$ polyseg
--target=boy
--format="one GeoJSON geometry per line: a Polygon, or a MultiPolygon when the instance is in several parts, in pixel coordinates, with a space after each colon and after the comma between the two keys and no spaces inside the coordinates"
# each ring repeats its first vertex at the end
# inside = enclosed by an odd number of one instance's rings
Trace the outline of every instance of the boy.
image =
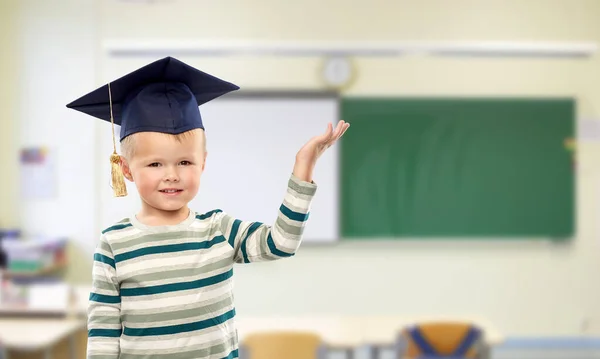
{"type": "Polygon", "coordinates": [[[316,186],[312,179],[312,173],[318,157],[342,136],[349,125],[340,120],[334,131],[330,123],[325,134],[314,137],[299,150],[282,204],[273,225],[239,220],[218,209],[202,214],[196,213],[186,206],[197,193],[206,158],[204,128],[198,106],[238,88],[234,85],[200,71],[174,58],[168,57],[145,66],[72,102],[68,107],[121,126],[120,140],[123,157],[116,155],[116,144],[113,136],[114,152],[111,158],[115,196],[126,195],[123,177],[134,182],[142,200],[140,212],[104,230],[94,255],[93,286],[88,308],[88,339],[87,358],[92,359],[213,359],[238,358],[238,338],[234,323],[235,311],[232,292],[232,264],[274,260],[292,256],[298,248],[316,186]]]}

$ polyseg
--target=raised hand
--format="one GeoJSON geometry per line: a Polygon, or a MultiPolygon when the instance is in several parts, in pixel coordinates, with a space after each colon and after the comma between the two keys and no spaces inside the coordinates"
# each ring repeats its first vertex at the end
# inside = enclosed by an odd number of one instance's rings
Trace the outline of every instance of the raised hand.
{"type": "Polygon", "coordinates": [[[304,181],[311,182],[312,180],[312,174],[317,161],[322,154],[330,147],[337,142],[346,131],[350,125],[344,121],[339,121],[335,130],[330,122],[325,132],[310,139],[298,152],[296,156],[296,162],[294,168],[294,175],[304,181]]]}

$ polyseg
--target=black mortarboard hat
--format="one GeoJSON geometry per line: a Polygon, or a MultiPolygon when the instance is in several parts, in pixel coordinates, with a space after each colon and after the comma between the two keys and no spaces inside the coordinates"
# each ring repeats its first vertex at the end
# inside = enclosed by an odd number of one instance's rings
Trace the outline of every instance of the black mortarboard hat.
{"type": "MultiPolygon", "coordinates": [[[[93,91],[68,104],[67,107],[120,126],[120,140],[137,132],[157,132],[176,135],[197,128],[205,129],[199,110],[200,105],[239,88],[235,85],[210,75],[171,57],[167,57],[151,63],[132,72],[93,91]]],[[[116,154],[116,144],[111,158],[113,178],[113,187],[117,196],[127,195],[120,170],[120,157],[116,154]]]]}
{"type": "Polygon", "coordinates": [[[177,134],[196,128],[204,128],[198,106],[227,93],[239,89],[236,85],[222,80],[188,65],[172,57],[166,57],[136,70],[83,96],[67,105],[68,108],[74,109],[106,121],[111,122],[111,99],[114,124],[121,125],[120,140],[136,132],[151,131],[172,134],[177,134]]]}

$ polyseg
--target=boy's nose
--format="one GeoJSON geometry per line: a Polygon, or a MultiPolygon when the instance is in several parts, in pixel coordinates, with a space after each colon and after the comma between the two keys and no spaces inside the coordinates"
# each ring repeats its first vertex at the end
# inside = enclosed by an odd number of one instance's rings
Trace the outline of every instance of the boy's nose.
{"type": "Polygon", "coordinates": [[[176,172],[177,171],[168,171],[165,175],[164,181],[174,182],[178,182],[179,180],[179,178],[176,172]]]}

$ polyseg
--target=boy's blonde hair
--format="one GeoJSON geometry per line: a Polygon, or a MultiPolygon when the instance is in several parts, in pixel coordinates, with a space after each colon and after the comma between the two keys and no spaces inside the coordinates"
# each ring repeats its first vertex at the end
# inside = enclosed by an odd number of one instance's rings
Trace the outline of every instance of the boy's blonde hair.
{"type": "MultiPolygon", "coordinates": [[[[162,135],[171,137],[175,139],[176,141],[181,142],[185,140],[199,136],[202,143],[203,150],[205,153],[207,149],[206,144],[206,137],[204,129],[194,129],[175,135],[162,133],[162,135]]],[[[122,140],[120,144],[121,153],[126,159],[130,159],[134,156],[135,152],[135,140],[136,134],[131,135],[122,140]]]]}

